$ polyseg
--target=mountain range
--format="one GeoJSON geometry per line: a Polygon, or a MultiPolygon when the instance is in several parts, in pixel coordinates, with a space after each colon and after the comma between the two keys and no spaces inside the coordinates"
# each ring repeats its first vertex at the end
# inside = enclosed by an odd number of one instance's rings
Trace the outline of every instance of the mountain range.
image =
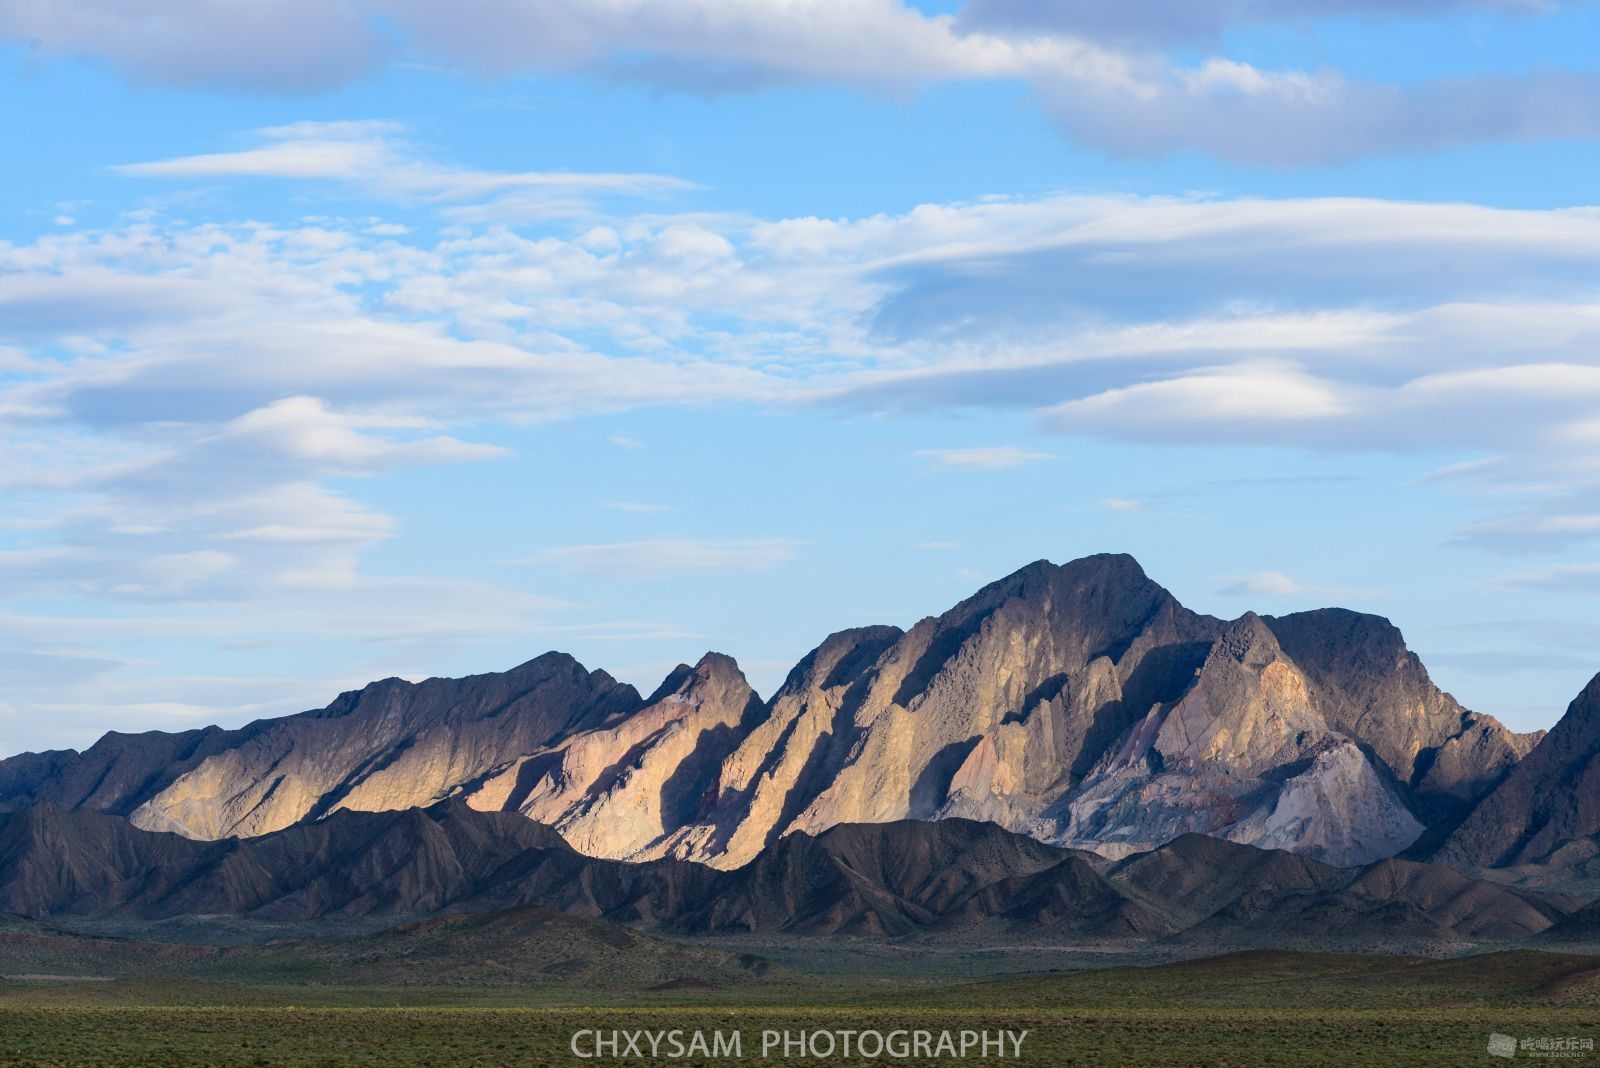
{"type": "Polygon", "coordinates": [[[483,813],[449,800],[429,808],[372,813],[346,811],[257,837],[202,842],[134,827],[121,818],[44,804],[0,817],[0,911],[37,920],[114,919],[154,921],[187,916],[236,916],[265,921],[390,918],[499,912],[532,906],[679,935],[775,932],[806,935],[896,936],[921,931],[1047,932],[1114,941],[1188,934],[1199,941],[1238,944],[1269,930],[1275,940],[1338,941],[1351,944],[1521,940],[1547,930],[1576,911],[1568,901],[1465,876],[1446,867],[1391,859],[1345,870],[1292,854],[1192,834],[1117,862],[1047,845],[991,824],[958,819],[835,826],[815,837],[800,831],[785,837],[749,864],[729,872],[673,859],[629,863],[584,856],[544,826],[504,813],[483,813]]]}
{"type": "Polygon", "coordinates": [[[690,933],[769,930],[878,934],[990,924],[1046,925],[1105,937],[1348,931],[1353,937],[1524,938],[1553,926],[1584,903],[1483,877],[1490,869],[1600,871],[1600,677],[1550,733],[1517,734],[1441,692],[1386,619],[1339,609],[1223,620],[1189,611],[1125,555],[1098,555],[1063,565],[1035,562],[907,631],[881,625],[834,633],[799,662],[770,699],[757,695],[732,659],[716,652],[674,670],[650,696],[554,652],[503,673],[414,683],[389,678],[341,695],[326,708],[228,729],[106,735],[87,750],[21,754],[0,763],[0,910],[31,916],[236,914],[270,918],[425,914],[531,906],[690,933]]]}

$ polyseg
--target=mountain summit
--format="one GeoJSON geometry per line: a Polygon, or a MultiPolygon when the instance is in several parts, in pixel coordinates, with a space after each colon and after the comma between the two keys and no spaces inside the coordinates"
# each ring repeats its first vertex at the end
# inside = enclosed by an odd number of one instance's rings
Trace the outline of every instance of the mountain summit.
{"type": "Polygon", "coordinates": [[[1226,621],[1188,611],[1126,555],[1096,555],[1061,565],[1037,561],[908,630],[876,626],[835,633],[800,661],[770,700],[760,700],[731,658],[715,653],[677,669],[649,698],[556,652],[504,673],[410,684],[393,678],[341,696],[327,708],[229,730],[107,736],[87,751],[26,754],[0,762],[0,811],[43,802],[128,816],[137,826],[203,839],[259,835],[340,810],[391,811],[457,798],[480,810],[516,812],[557,829],[575,849],[600,857],[638,860],[676,858],[738,868],[793,831],[814,837],[837,825],[959,817],[992,822],[1048,843],[1122,857],[1197,832],[1349,866],[1395,855],[1430,830],[1441,840],[1538,740],[1464,709],[1438,689],[1388,621],[1340,609],[1226,621]]]}

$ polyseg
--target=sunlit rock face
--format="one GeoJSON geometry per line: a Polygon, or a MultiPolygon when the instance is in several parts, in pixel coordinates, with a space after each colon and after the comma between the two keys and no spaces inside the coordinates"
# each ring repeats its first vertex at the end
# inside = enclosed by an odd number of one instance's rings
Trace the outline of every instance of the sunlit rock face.
{"type": "Polygon", "coordinates": [[[990,821],[1050,842],[1121,856],[1196,831],[1295,851],[1336,864],[1362,863],[1406,849],[1423,832],[1425,815],[1469,802],[1503,775],[1530,743],[1489,718],[1467,713],[1437,690],[1387,622],[1353,613],[1308,613],[1273,621],[1250,615],[1230,624],[1185,610],[1127,557],[1104,555],[1064,565],[1034,564],[904,634],[882,629],[838,634],[808,657],[769,704],[769,715],[728,759],[706,814],[663,841],[665,853],[725,866],[740,865],[792,830],[814,834],[834,824],[956,817],[990,821]],[[1279,628],[1308,653],[1314,669],[1302,669],[1278,641],[1279,628]]]}
{"type": "Polygon", "coordinates": [[[1044,841],[1120,856],[1199,832],[1348,865],[1396,854],[1430,829],[1439,840],[1535,743],[1443,695],[1388,621],[1342,609],[1225,621],[1188,611],[1126,555],[1098,555],[1059,566],[1040,561],[990,585],[944,614],[909,628],[870,627],[836,633],[805,657],[769,701],[760,700],[731,659],[716,653],[676,670],[650,699],[557,653],[502,674],[412,684],[390,679],[342,696],[326,709],[228,731],[109,736],[85,753],[35,754],[0,762],[0,809],[41,801],[129,814],[137,825],[203,839],[260,834],[343,809],[388,811],[456,797],[481,810],[515,812],[554,827],[579,851],[616,859],[684,858],[730,869],[747,863],[791,831],[815,835],[835,825],[959,817],[990,822],[1044,841]]]}
{"type": "Polygon", "coordinates": [[[1308,678],[1286,657],[1266,622],[1249,614],[1225,630],[1213,645],[1192,684],[1175,704],[1155,707],[1096,767],[1069,800],[1057,829],[1040,827],[1049,839],[1118,856],[1152,848],[1187,832],[1205,833],[1264,847],[1286,849],[1338,865],[1358,864],[1393,855],[1413,842],[1424,829],[1354,739],[1332,728],[1313,703],[1308,678]]]}
{"type": "Polygon", "coordinates": [[[204,839],[259,835],[339,809],[378,811],[430,805],[520,754],[532,752],[568,734],[639,708],[638,692],[601,672],[590,672],[565,654],[547,654],[509,672],[461,679],[431,679],[417,685],[393,678],[344,695],[325,709],[247,728],[239,744],[204,759],[133,809],[130,819],[136,826],[204,839]]]}
{"type": "Polygon", "coordinates": [[[762,703],[730,657],[709,653],[694,669],[679,668],[644,708],[596,728],[572,733],[558,743],[507,763],[462,791],[469,804],[484,811],[511,810],[557,829],[574,848],[589,855],[629,859],[660,851],[662,840],[699,812],[706,790],[762,703]]]}

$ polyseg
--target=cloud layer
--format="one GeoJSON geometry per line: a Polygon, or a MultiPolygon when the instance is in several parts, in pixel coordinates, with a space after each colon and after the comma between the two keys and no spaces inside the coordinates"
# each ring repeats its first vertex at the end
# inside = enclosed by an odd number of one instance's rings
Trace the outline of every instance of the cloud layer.
{"type": "MultiPolygon", "coordinates": [[[[1460,493],[1459,528],[1437,533],[1512,556],[1589,546],[1600,531],[1600,210],[1518,210],[1374,200],[1052,195],[924,205],[866,218],[770,218],[678,210],[672,178],[562,179],[567,208],[488,222],[471,211],[545,181],[428,159],[401,128],[358,122],[282,127],[253,136],[243,151],[127,163],[127,183],[268,180],[342,201],[344,185],[399,202],[411,226],[363,212],[267,222],[189,222],[144,209],[103,228],[68,227],[28,242],[0,243],[0,581],[9,593],[0,620],[10,678],[78,680],[74,715],[113,705],[181,718],[194,712],[162,703],[175,686],[108,666],[102,636],[181,633],[302,642],[333,630],[401,650],[572,625],[568,605],[480,581],[382,577],[368,563],[397,527],[368,485],[408,468],[501,463],[498,428],[651,409],[918,412],[1009,411],[1068,438],[1408,455],[1435,493],[1460,493]],[[79,605],[70,626],[38,605],[79,605]]],[[[658,579],[776,572],[806,546],[752,514],[743,529],[694,528],[694,515],[619,493],[594,499],[610,523],[683,524],[537,536],[519,575],[658,579]]],[[[1009,445],[1004,437],[893,460],[988,479],[1080,449],[1009,445]]],[[[215,707],[265,712],[316,693],[239,681],[184,684],[215,707]]],[[[1593,568],[1507,562],[1503,589],[1590,591],[1593,568]]],[[[1360,592],[1269,573],[1228,580],[1230,593],[1288,598],[1360,592]]],[[[659,438],[598,431],[593,442],[611,460],[648,461],[659,438]]],[[[671,621],[606,634],[682,633],[671,621]]],[[[1132,514],[1145,506],[1119,493],[1103,507],[1132,514]]]]}
{"type": "MultiPolygon", "coordinates": [[[[472,427],[660,407],[730,403],[888,410],[1019,408],[1053,431],[1122,441],[1228,443],[1351,452],[1377,450],[1472,458],[1449,481],[1512,493],[1513,510],[1485,516],[1460,532],[1469,541],[1583,540],[1600,533],[1590,502],[1600,468],[1600,211],[1520,211],[1351,199],[1260,200],[1059,196],[923,206],[866,219],[773,219],[625,209],[627,202],[585,199],[582,212],[524,220],[524,226],[454,224],[428,237],[362,219],[197,225],[140,216],[111,229],[70,231],[0,248],[6,375],[0,379],[0,423],[10,490],[28,493],[38,512],[16,517],[57,533],[46,555],[10,558],[15,580],[45,584],[107,572],[100,592],[137,598],[228,587],[254,575],[325,584],[349,581],[361,550],[389,536],[388,521],[332,482],[420,464],[492,461],[504,451],[472,440],[472,427]],[[132,557],[170,560],[161,575],[115,576],[132,557]]],[[[268,150],[131,163],[127,174],[379,182],[376,159],[410,158],[406,196],[430,183],[441,213],[485,203],[533,176],[488,175],[419,158],[397,128],[340,123],[267,132],[268,150]]],[[[930,451],[923,457],[939,467],[994,470],[1049,458],[1037,449],[999,446],[930,451]]],[[[657,197],[675,183],[652,177],[637,190],[657,197]]]]}
{"type": "MultiPolygon", "coordinates": [[[[1027,84],[1066,136],[1117,156],[1194,150],[1249,164],[1292,166],[1490,141],[1524,142],[1600,136],[1600,78],[1586,71],[1505,72],[1451,80],[1367,83],[1333,70],[1262,69],[1220,52],[1223,29],[1238,24],[1302,22],[1333,16],[1443,16],[1470,9],[1525,15],[1548,14],[1558,5],[1532,0],[1204,0],[1136,5],[1107,2],[1053,4],[1030,0],[973,0],[954,15],[927,15],[899,0],[728,0],[712,5],[695,0],[481,0],[445,6],[413,0],[265,0],[244,10],[218,0],[82,0],[71,5],[23,0],[0,9],[0,41],[26,41],[40,57],[85,55],[111,63],[135,81],[296,92],[326,89],[373,72],[398,47],[481,74],[574,73],[696,93],[743,92],[788,85],[828,85],[903,94],[941,83],[1000,80],[1027,84]],[[1198,62],[1174,59],[1172,50],[1212,49],[1198,62]]],[[[231,157],[203,157],[169,165],[167,172],[245,165],[287,171],[363,170],[383,151],[380,144],[357,156],[331,145],[314,161],[303,144],[298,152],[274,145],[231,157]]],[[[451,177],[406,168],[387,179],[401,186],[449,187],[451,177]]]]}

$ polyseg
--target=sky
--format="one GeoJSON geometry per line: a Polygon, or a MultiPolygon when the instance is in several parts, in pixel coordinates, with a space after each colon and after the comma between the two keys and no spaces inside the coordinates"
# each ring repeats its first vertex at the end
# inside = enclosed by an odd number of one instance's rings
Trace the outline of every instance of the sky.
{"type": "Polygon", "coordinates": [[[877,622],[908,626],[1033,560],[1127,551],[1190,608],[1228,618],[1340,605],[1389,617],[1446,690],[1522,731],[1550,726],[1600,664],[1600,5],[1562,0],[995,0],[462,0],[8,0],[0,6],[0,334],[0,753],[87,745],[104,732],[230,725],[316,707],[369,680],[499,671],[556,648],[645,690],[710,648],[733,655],[764,695],[828,632],[877,622]]]}

